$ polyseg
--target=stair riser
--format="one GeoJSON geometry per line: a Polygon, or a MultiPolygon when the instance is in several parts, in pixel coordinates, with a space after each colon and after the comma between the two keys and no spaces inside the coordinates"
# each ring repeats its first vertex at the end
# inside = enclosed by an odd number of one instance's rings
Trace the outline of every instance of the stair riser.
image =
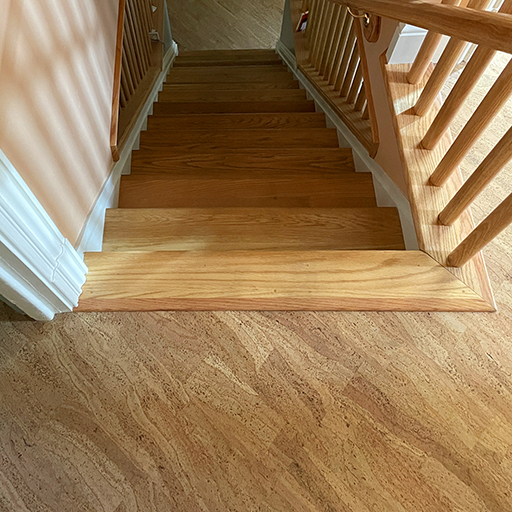
{"type": "Polygon", "coordinates": [[[208,103],[204,102],[182,103],[156,103],[154,106],[154,115],[191,114],[203,114],[208,113],[212,114],[237,113],[261,113],[284,112],[315,112],[315,104],[311,101],[302,100],[300,101],[277,101],[255,102],[216,102],[208,103]]]}
{"type": "Polygon", "coordinates": [[[159,94],[159,102],[185,103],[204,102],[255,102],[278,101],[297,101],[306,100],[306,93],[302,90],[282,90],[278,89],[263,91],[240,90],[222,91],[218,91],[214,89],[207,91],[200,91],[183,88],[169,91],[165,90],[159,94]]]}
{"type": "Polygon", "coordinates": [[[290,148],[337,148],[339,144],[336,130],[325,129],[295,130],[255,130],[200,131],[196,130],[191,131],[153,129],[142,133],[141,144],[149,144],[153,147],[177,147],[189,151],[208,151],[223,148],[235,150],[238,148],[243,149],[247,147],[268,149],[285,147],[290,148]]]}
{"type": "Polygon", "coordinates": [[[143,175],[123,177],[120,191],[119,208],[181,208],[250,207],[277,207],[286,208],[295,207],[338,208],[371,207],[376,206],[371,176],[352,174],[343,174],[336,178],[302,176],[300,181],[293,178],[241,179],[234,177],[230,179],[206,178],[201,176],[197,178],[179,178],[157,175],[143,175]]]}
{"type": "Polygon", "coordinates": [[[224,175],[228,177],[234,174],[238,175],[242,172],[249,172],[255,175],[268,173],[272,175],[278,172],[282,174],[289,172],[295,173],[296,179],[301,179],[301,175],[313,173],[318,174],[337,175],[354,171],[354,164],[351,150],[341,149],[303,149],[278,151],[274,150],[240,150],[236,152],[218,151],[208,153],[200,152],[194,153],[184,152],[180,148],[146,147],[141,144],[141,150],[133,152],[131,174],[144,173],[172,173],[177,176],[181,174],[188,176],[192,172],[212,176],[224,175]]]}
{"type": "Polygon", "coordinates": [[[318,113],[283,113],[279,114],[228,114],[204,115],[200,114],[190,115],[150,116],[148,124],[148,130],[162,130],[177,127],[181,130],[203,130],[208,129],[225,130],[242,129],[240,130],[253,129],[261,129],[326,128],[326,124],[325,115],[318,113]]]}

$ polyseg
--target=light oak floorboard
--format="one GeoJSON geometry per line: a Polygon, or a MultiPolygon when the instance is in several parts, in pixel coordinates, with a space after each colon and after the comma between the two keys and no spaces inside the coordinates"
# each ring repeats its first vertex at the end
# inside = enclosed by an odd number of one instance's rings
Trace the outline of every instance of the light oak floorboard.
{"type": "Polygon", "coordinates": [[[91,272],[83,291],[77,311],[199,310],[364,310],[377,308],[381,310],[429,311],[487,309],[484,301],[430,257],[419,251],[303,251],[157,252],[134,252],[88,253],[85,260],[91,272]]]}
{"type": "Polygon", "coordinates": [[[215,175],[228,175],[248,171],[253,173],[271,171],[275,173],[284,174],[291,171],[295,173],[309,173],[314,172],[336,174],[354,171],[354,163],[351,149],[329,148],[287,149],[273,150],[263,149],[245,149],[234,152],[229,152],[222,150],[211,151],[207,153],[201,152],[185,152],[177,148],[153,147],[141,145],[141,149],[132,153],[132,174],[166,172],[189,175],[193,171],[198,171],[215,175]]]}
{"type": "Polygon", "coordinates": [[[233,176],[233,173],[221,176],[196,173],[192,176],[174,176],[170,174],[141,174],[123,177],[121,181],[119,207],[124,208],[193,208],[240,207],[276,207],[287,208],[294,207],[335,208],[374,207],[376,203],[371,174],[342,173],[338,176],[312,175],[307,173],[279,175],[261,172],[233,176]]]}
{"type": "Polygon", "coordinates": [[[120,209],[107,210],[103,247],[103,251],[184,251],[197,250],[201,251],[242,250],[328,250],[375,249],[405,250],[398,212],[395,208],[313,209],[252,209],[248,208],[222,209],[120,209]]]}

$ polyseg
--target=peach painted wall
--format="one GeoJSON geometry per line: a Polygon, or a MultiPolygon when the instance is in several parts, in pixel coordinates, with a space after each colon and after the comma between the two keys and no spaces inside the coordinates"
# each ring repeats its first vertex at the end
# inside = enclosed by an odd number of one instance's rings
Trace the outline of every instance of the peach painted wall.
{"type": "Polygon", "coordinates": [[[109,139],[116,29],[119,0],[0,0],[0,146],[63,234],[72,244],[77,242],[85,222],[112,167],[109,139]]]}

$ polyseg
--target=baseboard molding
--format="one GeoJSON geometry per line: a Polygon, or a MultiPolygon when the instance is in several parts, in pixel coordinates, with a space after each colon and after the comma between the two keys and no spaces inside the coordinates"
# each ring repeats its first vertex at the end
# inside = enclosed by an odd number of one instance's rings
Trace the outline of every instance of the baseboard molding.
{"type": "Polygon", "coordinates": [[[52,320],[55,314],[72,311],[78,303],[87,270],[82,257],[63,236],[4,153],[0,152],[0,295],[9,303],[33,318],[39,320],[52,320]]]}
{"type": "Polygon", "coordinates": [[[117,207],[120,177],[130,173],[132,151],[138,149],[141,131],[146,130],[148,117],[153,111],[153,105],[158,99],[158,94],[161,90],[169,70],[178,54],[178,45],[173,41],[171,47],[164,56],[163,69],[133,129],[128,138],[120,155],[120,160],[114,164],[106,181],[85,223],[80,236],[77,250],[82,256],[86,252],[99,252],[102,248],[106,209],[117,207]]]}
{"type": "Polygon", "coordinates": [[[399,211],[405,243],[407,250],[418,250],[418,243],[409,201],[386,173],[370,156],[366,149],[343,122],[318,91],[297,67],[295,54],[279,40],[276,46],[276,51],[295,76],[310,98],[315,101],[317,108],[325,114],[330,126],[337,129],[340,137],[340,147],[351,147],[354,153],[354,157],[357,172],[371,172],[373,177],[379,206],[395,206],[399,211]]]}

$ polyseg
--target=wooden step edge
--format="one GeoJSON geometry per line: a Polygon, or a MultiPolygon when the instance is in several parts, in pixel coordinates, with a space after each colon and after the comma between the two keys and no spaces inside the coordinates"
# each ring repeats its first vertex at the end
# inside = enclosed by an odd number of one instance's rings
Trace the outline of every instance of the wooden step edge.
{"type": "Polygon", "coordinates": [[[283,62],[279,59],[269,58],[271,59],[254,59],[250,58],[235,60],[229,58],[216,60],[198,59],[183,59],[179,57],[173,63],[173,68],[202,67],[216,67],[253,66],[284,66],[283,62]]]}
{"type": "Polygon", "coordinates": [[[349,311],[494,311],[493,307],[422,251],[344,251],[266,252],[258,253],[247,251],[204,253],[188,252],[119,253],[87,253],[85,259],[89,272],[76,312],[105,311],[148,311],[169,310],[210,311],[214,310],[349,311]]]}
{"type": "Polygon", "coordinates": [[[241,57],[245,58],[249,56],[274,56],[278,57],[278,55],[274,49],[264,49],[261,48],[257,49],[231,49],[209,50],[197,50],[179,51],[179,57],[184,58],[218,58],[220,57],[225,58],[226,56],[235,57],[241,57]]]}

